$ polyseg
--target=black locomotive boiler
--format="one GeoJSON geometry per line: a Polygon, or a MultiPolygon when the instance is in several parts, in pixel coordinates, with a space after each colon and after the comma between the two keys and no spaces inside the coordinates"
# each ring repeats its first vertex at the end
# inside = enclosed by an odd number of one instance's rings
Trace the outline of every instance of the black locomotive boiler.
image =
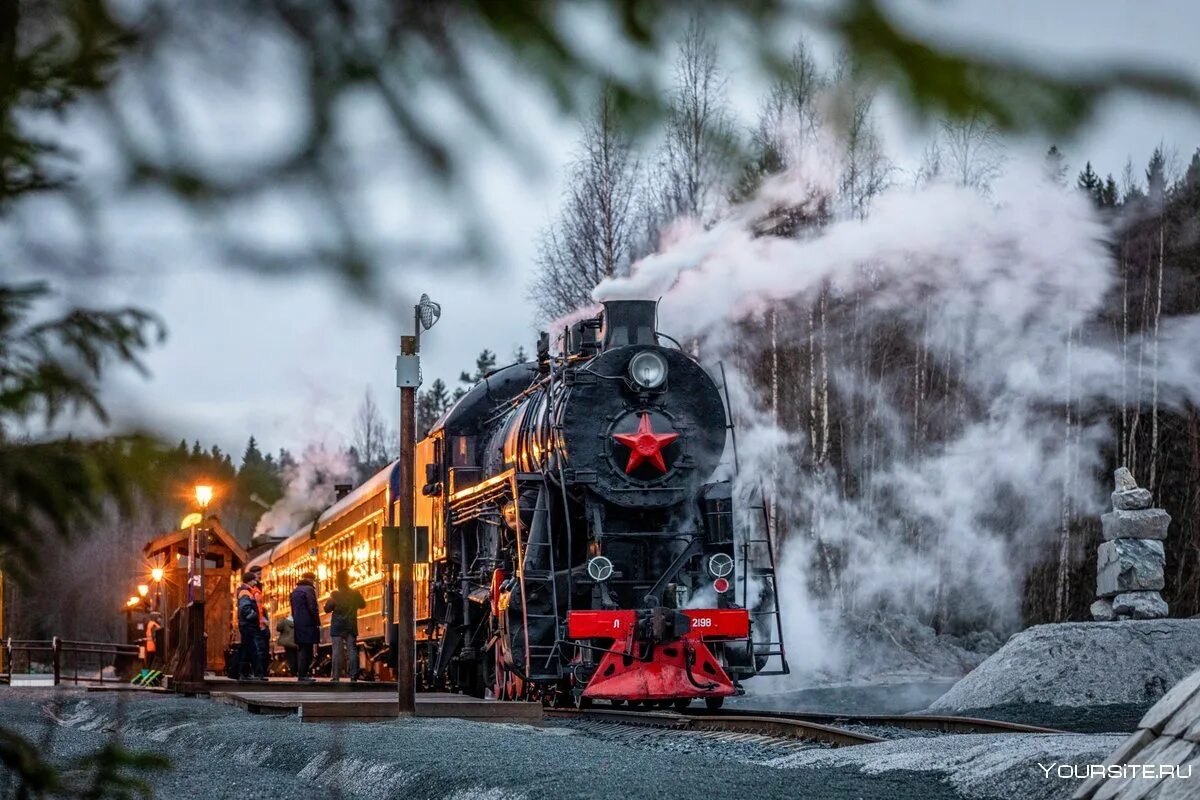
{"type": "Polygon", "coordinates": [[[536,362],[515,364],[488,375],[445,414],[417,449],[425,481],[419,492],[418,525],[428,525],[431,565],[426,674],[435,682],[442,676],[468,692],[513,698],[553,691],[579,699],[683,704],[700,697],[715,707],[764,665],[767,655],[782,656],[773,596],[754,610],[738,606],[736,558],[749,547],[735,547],[730,483],[711,480],[721,460],[727,434],[727,411],[717,384],[693,357],[658,334],[654,301],[612,301],[596,316],[564,329],[561,352],[552,356],[544,334],[536,362]]]}

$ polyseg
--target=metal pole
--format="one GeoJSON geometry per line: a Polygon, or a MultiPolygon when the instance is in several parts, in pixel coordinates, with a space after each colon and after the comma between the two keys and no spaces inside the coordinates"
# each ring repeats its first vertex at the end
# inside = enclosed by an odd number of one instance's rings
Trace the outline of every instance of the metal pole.
{"type": "MultiPolygon", "coordinates": [[[[170,643],[170,635],[169,616],[167,612],[167,595],[163,588],[167,573],[164,566],[163,577],[158,582],[158,600],[157,605],[161,615],[161,622],[163,634],[163,646],[162,651],[159,655],[162,660],[164,673],[169,663],[170,643]]],[[[171,553],[169,549],[167,558],[170,559],[171,553]]]]}
{"type": "Polygon", "coordinates": [[[205,529],[195,526],[196,544],[196,581],[193,611],[192,615],[195,626],[192,636],[193,646],[193,664],[192,669],[195,681],[203,681],[207,661],[205,603],[204,569],[206,557],[207,534],[205,529]]]}
{"type": "MultiPolygon", "coordinates": [[[[410,715],[415,711],[414,633],[414,588],[413,584],[414,538],[415,432],[415,386],[403,386],[401,393],[399,480],[399,541],[397,551],[397,601],[395,606],[397,661],[396,670],[399,714],[410,715]]],[[[403,336],[401,343],[402,355],[417,355],[417,336],[403,336]]]]}

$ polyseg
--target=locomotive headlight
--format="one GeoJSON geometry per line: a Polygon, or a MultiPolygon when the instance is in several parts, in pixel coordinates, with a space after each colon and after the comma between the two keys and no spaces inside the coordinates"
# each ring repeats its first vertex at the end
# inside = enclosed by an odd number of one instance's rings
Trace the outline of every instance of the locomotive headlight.
{"type": "Polygon", "coordinates": [[[648,350],[637,353],[629,362],[629,374],[633,381],[640,386],[647,389],[655,389],[661,386],[665,382],[667,374],[667,362],[660,353],[648,350]]]}
{"type": "Polygon", "coordinates": [[[606,557],[602,556],[597,556],[590,559],[587,563],[587,570],[590,577],[597,582],[603,582],[612,576],[614,570],[612,562],[606,557]]]}
{"type": "Polygon", "coordinates": [[[715,553],[708,560],[708,571],[716,578],[724,578],[733,572],[734,565],[733,559],[728,555],[724,553],[715,553]]]}

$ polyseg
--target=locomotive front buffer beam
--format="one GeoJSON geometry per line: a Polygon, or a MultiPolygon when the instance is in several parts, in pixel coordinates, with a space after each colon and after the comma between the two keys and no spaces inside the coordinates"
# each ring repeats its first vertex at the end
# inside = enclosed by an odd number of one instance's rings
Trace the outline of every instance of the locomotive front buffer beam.
{"type": "Polygon", "coordinates": [[[696,698],[721,698],[738,694],[737,688],[707,643],[728,640],[745,640],[749,634],[749,613],[743,609],[673,609],[660,607],[635,610],[572,611],[568,615],[568,638],[610,643],[583,693],[583,698],[634,701],[678,700],[696,698]]]}

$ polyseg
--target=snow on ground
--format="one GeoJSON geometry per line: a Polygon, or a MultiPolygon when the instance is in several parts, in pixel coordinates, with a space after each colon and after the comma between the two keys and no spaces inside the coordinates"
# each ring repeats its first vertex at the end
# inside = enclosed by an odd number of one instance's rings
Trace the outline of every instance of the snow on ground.
{"type": "Polygon", "coordinates": [[[1046,778],[1036,764],[1047,759],[1077,762],[1105,756],[1122,737],[1076,736],[940,736],[935,739],[914,738],[868,746],[787,752],[736,742],[690,740],[677,747],[651,736],[620,741],[548,722],[544,728],[450,720],[410,719],[368,724],[303,724],[294,718],[251,715],[215,702],[164,695],[64,692],[0,688],[0,721],[25,735],[49,743],[48,752],[62,763],[99,747],[116,733],[131,747],[161,751],[171,757],[175,768],[152,777],[157,796],[176,798],[242,798],[252,795],[363,798],[409,797],[466,800],[503,800],[575,797],[655,798],[689,796],[764,800],[777,797],[831,800],[848,797],[911,800],[1068,797],[1076,782],[1046,778]]]}
{"type": "Polygon", "coordinates": [[[872,745],[825,750],[809,750],[771,760],[766,765],[778,768],[856,767],[868,775],[900,771],[947,775],[950,785],[964,796],[974,798],[1002,797],[1035,799],[1065,797],[1074,789],[1075,783],[1047,777],[1038,765],[1101,763],[1126,737],[1118,735],[1047,734],[1043,735],[1019,734],[960,735],[926,738],[909,738],[872,745]]]}

